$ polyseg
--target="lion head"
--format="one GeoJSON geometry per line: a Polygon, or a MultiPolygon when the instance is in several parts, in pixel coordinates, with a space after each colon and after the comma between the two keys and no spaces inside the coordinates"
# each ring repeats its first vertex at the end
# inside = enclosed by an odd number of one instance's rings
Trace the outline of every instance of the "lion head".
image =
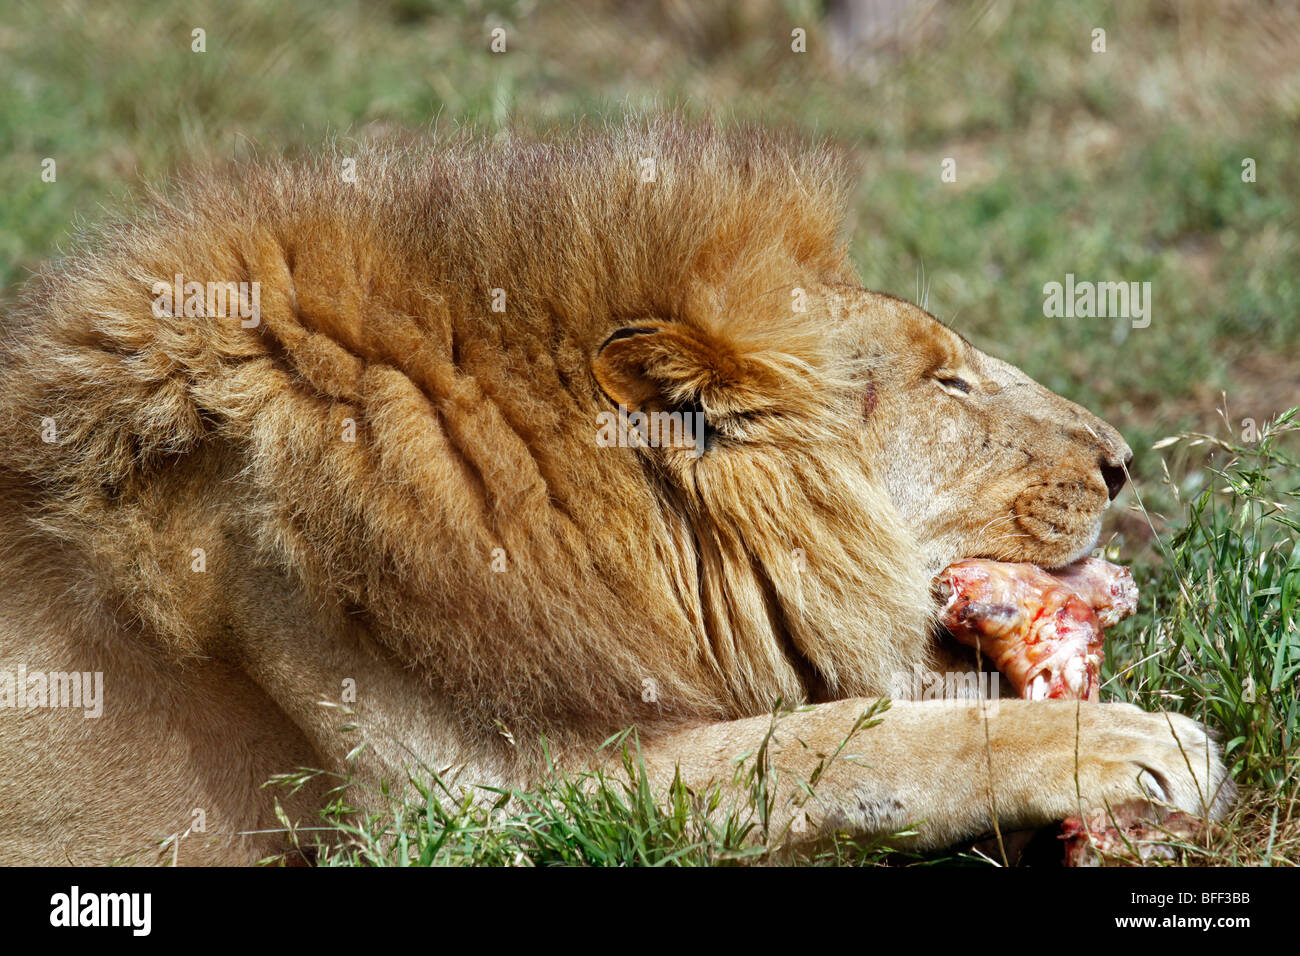
{"type": "Polygon", "coordinates": [[[861,329],[861,347],[873,356],[864,417],[868,446],[893,503],[922,548],[927,568],[936,571],[958,559],[976,557],[1033,563],[1046,568],[1059,567],[1081,557],[1096,545],[1104,512],[1123,486],[1132,453],[1117,431],[1092,413],[1044,388],[1015,366],[986,354],[920,308],[892,297],[862,291],[836,295],[837,307],[849,329],[861,329]]]}
{"type": "MultiPolygon", "coordinates": [[[[857,453],[863,463],[862,482],[880,482],[933,572],[961,558],[979,557],[1059,568],[1082,556],[1096,545],[1104,512],[1123,486],[1132,452],[1115,429],[1095,415],[1043,387],[1014,366],[982,352],[924,310],[901,299],[852,287],[828,286],[806,292],[821,299],[832,324],[846,375],[860,387],[862,407],[857,453]]],[[[606,393],[621,406],[644,412],[643,431],[662,414],[666,424],[675,425],[677,413],[704,424],[705,447],[694,447],[692,458],[709,452],[718,457],[761,436],[760,419],[808,399],[796,384],[759,362],[749,365],[679,328],[644,326],[618,330],[605,344],[593,365],[606,393]],[[660,382],[647,372],[659,368],[660,382]]],[[[689,460],[693,478],[700,464],[689,460]]]]}
{"type": "Polygon", "coordinates": [[[1103,514],[1123,484],[1131,452],[1115,429],[1081,407],[1052,393],[1013,366],[985,354],[923,310],[902,300],[834,281],[796,288],[816,320],[798,317],[773,340],[709,323],[644,323],[618,329],[596,350],[592,367],[605,396],[642,435],[633,442],[693,522],[692,539],[699,552],[724,556],[732,538],[741,555],[731,569],[719,558],[718,576],[731,584],[730,603],[751,577],[759,578],[765,603],[748,626],[770,625],[808,667],[800,677],[828,678],[839,692],[855,674],[879,674],[916,651],[921,582],[955,560],[978,556],[1058,568],[1089,552],[1097,542],[1103,514]],[[655,422],[675,423],[678,417],[702,426],[673,432],[655,448],[655,422]],[[868,626],[877,630],[869,642],[849,638],[868,626]]]}

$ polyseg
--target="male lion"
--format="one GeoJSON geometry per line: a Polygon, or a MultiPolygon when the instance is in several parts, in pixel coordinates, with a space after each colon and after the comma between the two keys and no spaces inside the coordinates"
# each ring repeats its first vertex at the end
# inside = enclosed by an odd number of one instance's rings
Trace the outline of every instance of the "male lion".
{"type": "MultiPolygon", "coordinates": [[[[790,841],[838,831],[873,837],[917,825],[914,847],[939,847],[992,829],[1041,826],[1094,806],[1152,800],[1204,815],[1222,812],[1231,792],[1216,746],[1193,720],[1115,704],[1005,701],[996,712],[898,700],[818,780],[814,800],[797,786],[899,675],[934,659],[932,576],[955,558],[988,557],[1058,567],[1089,551],[1131,452],[1112,427],[975,348],[916,306],[859,288],[841,237],[846,181],[836,156],[754,131],[717,132],[668,118],[541,143],[453,141],[433,149],[385,147],[301,162],[255,163],[191,180],[36,275],[7,321],[0,353],[1,663],[12,696],[0,713],[0,862],[96,862],[131,856],[164,840],[181,862],[244,862],[285,849],[266,779],[306,765],[400,783],[411,766],[431,766],[461,785],[527,786],[544,737],[562,765],[581,766],[610,734],[634,726],[653,783],[732,787],[734,762],[763,743],[776,701],[809,704],[781,720],[766,752],[777,772],[775,826],[799,813],[790,841]],[[12,697],[21,673],[103,673],[102,717],[12,697]],[[700,430],[651,445],[599,440],[601,413],[678,412],[700,430]],[[188,283],[255,290],[257,313],[210,314],[188,283]]],[[[321,795],[307,788],[285,802],[289,817],[308,821],[321,795]]]]}

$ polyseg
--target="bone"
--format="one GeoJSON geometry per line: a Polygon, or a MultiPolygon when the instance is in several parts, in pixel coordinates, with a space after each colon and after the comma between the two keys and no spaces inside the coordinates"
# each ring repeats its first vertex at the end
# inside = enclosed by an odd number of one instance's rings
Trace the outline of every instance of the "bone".
{"type": "Polygon", "coordinates": [[[1023,699],[1098,699],[1105,629],[1133,612],[1138,594],[1128,569],[1089,557],[1051,574],[1031,564],[972,559],[953,563],[936,578],[936,590],[944,603],[938,619],[959,642],[978,648],[1003,673],[1023,699]]]}

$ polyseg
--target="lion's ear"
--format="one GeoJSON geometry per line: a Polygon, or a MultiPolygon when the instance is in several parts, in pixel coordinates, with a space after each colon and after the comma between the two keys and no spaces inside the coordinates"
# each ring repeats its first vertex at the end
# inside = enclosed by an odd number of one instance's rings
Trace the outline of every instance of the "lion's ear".
{"type": "Polygon", "coordinates": [[[611,402],[632,411],[646,412],[691,410],[704,413],[711,422],[744,411],[744,395],[753,389],[753,370],[729,348],[698,331],[677,323],[643,323],[619,329],[604,342],[593,361],[593,371],[599,385],[611,402]]]}
{"type": "Polygon", "coordinates": [[[660,328],[649,326],[620,328],[602,344],[593,361],[593,373],[601,389],[610,402],[633,411],[654,410],[653,406],[663,407],[663,400],[660,395],[662,383],[653,375],[652,368],[659,362],[662,345],[659,338],[663,333],[660,328]]]}

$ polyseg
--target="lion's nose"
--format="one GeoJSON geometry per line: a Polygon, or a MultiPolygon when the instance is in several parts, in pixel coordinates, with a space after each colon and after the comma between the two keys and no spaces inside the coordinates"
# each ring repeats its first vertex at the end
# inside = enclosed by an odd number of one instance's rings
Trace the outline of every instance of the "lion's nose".
{"type": "Polygon", "coordinates": [[[1109,499],[1113,501],[1117,496],[1125,483],[1127,474],[1127,466],[1132,460],[1132,453],[1125,448],[1127,454],[1121,459],[1117,458],[1103,457],[1099,463],[1102,476],[1108,491],[1109,499]]]}

